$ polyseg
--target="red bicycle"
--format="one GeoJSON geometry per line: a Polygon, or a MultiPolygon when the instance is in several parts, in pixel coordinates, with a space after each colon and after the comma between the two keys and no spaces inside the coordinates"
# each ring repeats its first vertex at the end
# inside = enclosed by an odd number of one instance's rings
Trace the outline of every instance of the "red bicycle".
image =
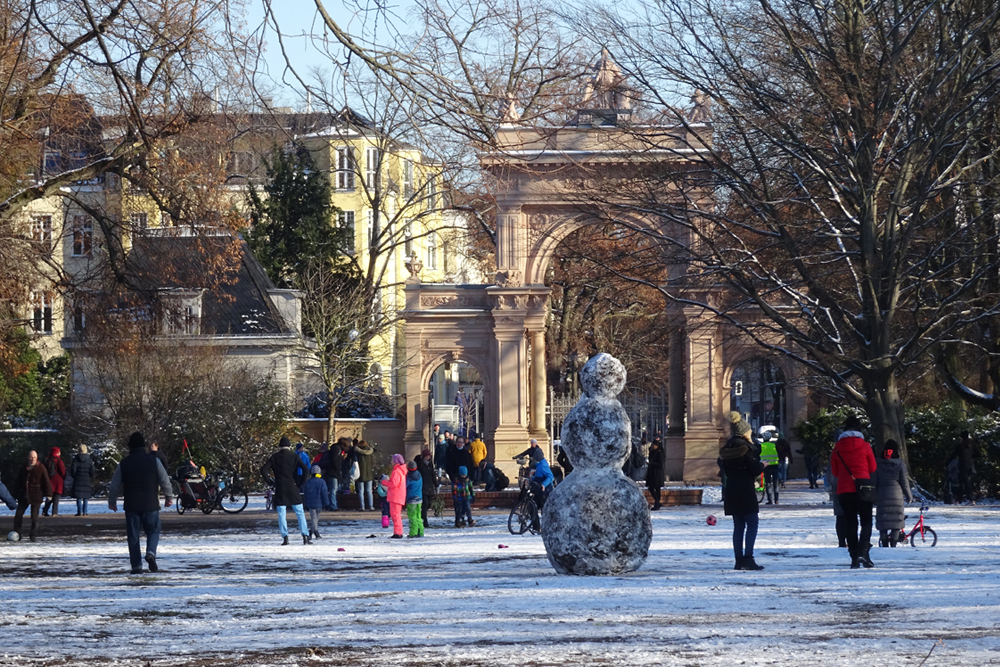
{"type": "MultiPolygon", "coordinates": [[[[909,540],[912,547],[932,547],[936,545],[937,539],[936,533],[927,525],[924,522],[923,512],[930,509],[925,505],[921,505],[919,519],[911,530],[907,532],[904,526],[899,541],[904,544],[909,540]]],[[[909,517],[904,516],[904,520],[909,517]]]]}

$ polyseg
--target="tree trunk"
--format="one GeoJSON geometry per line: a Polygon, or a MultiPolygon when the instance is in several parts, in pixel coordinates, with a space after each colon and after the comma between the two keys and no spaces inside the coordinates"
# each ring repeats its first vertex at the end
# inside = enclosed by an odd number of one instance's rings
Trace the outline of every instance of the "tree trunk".
{"type": "Polygon", "coordinates": [[[882,382],[874,382],[868,387],[865,405],[865,410],[871,424],[872,443],[877,455],[884,447],[885,443],[890,439],[895,440],[899,447],[900,455],[909,468],[905,434],[904,410],[898,391],[897,379],[894,373],[889,373],[882,382]]]}

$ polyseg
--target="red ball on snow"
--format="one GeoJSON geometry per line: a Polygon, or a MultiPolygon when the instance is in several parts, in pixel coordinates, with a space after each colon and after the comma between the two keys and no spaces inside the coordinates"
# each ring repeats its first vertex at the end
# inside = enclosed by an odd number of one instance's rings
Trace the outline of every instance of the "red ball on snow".
{"type": "Polygon", "coordinates": [[[713,515],[709,515],[706,520],[707,524],[713,526],[717,524],[717,518],[713,515]]]}

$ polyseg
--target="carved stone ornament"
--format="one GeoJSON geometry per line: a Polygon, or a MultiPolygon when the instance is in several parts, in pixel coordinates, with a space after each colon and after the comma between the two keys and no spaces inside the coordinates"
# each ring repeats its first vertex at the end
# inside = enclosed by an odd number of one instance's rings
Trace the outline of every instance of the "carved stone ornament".
{"type": "Polygon", "coordinates": [[[521,270],[510,270],[508,271],[497,271],[495,277],[495,284],[499,287],[507,288],[512,287],[520,287],[524,284],[521,270]]]}
{"type": "Polygon", "coordinates": [[[408,271],[411,278],[417,279],[424,265],[417,257],[411,257],[404,265],[408,271]]]}
{"type": "Polygon", "coordinates": [[[590,575],[617,575],[637,570],[646,560],[652,537],[652,528],[648,504],[636,484],[622,473],[622,465],[631,448],[631,423],[617,396],[625,386],[626,372],[622,363],[610,355],[602,353],[590,358],[580,375],[585,394],[565,419],[562,432],[562,445],[573,466],[573,471],[554,490],[545,504],[542,519],[543,540],[550,563],[561,574],[590,575]]]}

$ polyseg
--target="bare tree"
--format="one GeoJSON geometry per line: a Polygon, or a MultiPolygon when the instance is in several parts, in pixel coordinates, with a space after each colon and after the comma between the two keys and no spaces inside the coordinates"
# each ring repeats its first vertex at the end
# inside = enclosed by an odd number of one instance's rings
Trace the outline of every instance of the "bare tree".
{"type": "Polygon", "coordinates": [[[677,303],[705,308],[776,353],[789,355],[811,371],[829,378],[845,398],[864,408],[874,428],[875,440],[906,442],[897,377],[909,366],[927,363],[927,351],[938,342],[964,338],[968,325],[996,316],[997,222],[994,208],[996,143],[988,140],[997,111],[998,59],[995,50],[1000,8],[985,2],[938,3],[843,0],[733,3],[667,1],[641,4],[631,17],[591,4],[577,24],[610,48],[648,107],[662,110],[661,124],[676,127],[647,145],[670,144],[683,151],[694,167],[683,178],[665,170],[617,187],[615,197],[599,197],[589,203],[621,223],[637,214],[667,221],[645,232],[654,258],[666,257],[682,270],[670,282],[646,282],[677,303]],[[690,115],[676,111],[686,96],[695,94],[696,110],[690,115]]]}

